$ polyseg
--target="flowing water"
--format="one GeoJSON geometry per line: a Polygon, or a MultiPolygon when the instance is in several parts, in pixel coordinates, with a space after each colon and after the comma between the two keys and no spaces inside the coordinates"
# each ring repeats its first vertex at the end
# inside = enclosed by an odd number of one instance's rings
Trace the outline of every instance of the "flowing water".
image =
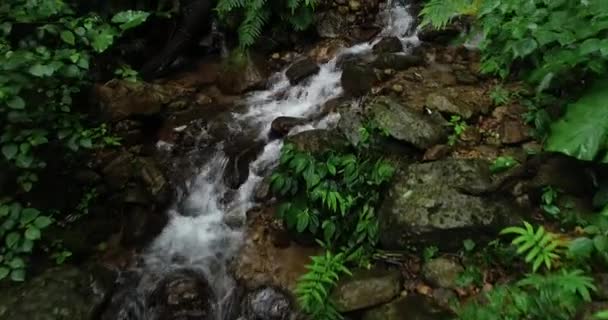
{"type": "MultiPolygon", "coordinates": [[[[142,277],[133,291],[124,299],[121,312],[126,319],[157,319],[146,298],[164,276],[176,270],[197,270],[209,283],[218,302],[215,312],[218,319],[228,319],[225,300],[230,297],[235,285],[227,269],[228,261],[234,257],[243,241],[243,227],[246,213],[253,205],[253,194],[257,185],[276,163],[282,146],[282,140],[269,138],[271,121],[280,116],[315,118],[324,103],[343,94],[340,82],[341,72],[337,63],[341,57],[369,53],[375,43],[385,36],[396,36],[401,39],[406,52],[418,43],[414,30],[414,19],[409,13],[406,6],[390,1],[379,17],[386,26],[375,40],[343,49],[330,61],[322,65],[318,74],[300,84],[292,86],[283,71],[271,78],[273,85],[267,90],[253,93],[245,98],[246,112],[231,114],[228,128],[236,135],[246,132],[253,142],[265,144],[256,159],[249,164],[249,173],[246,181],[235,191],[226,185],[223,178],[230,159],[226,151],[231,141],[224,141],[205,151],[214,153],[201,168],[196,177],[188,183],[185,197],[169,212],[170,222],[145,252],[141,273],[142,277]],[[227,223],[227,216],[234,223],[227,223]]],[[[313,129],[330,127],[335,124],[339,117],[336,113],[295,128],[289,134],[313,129]]]]}

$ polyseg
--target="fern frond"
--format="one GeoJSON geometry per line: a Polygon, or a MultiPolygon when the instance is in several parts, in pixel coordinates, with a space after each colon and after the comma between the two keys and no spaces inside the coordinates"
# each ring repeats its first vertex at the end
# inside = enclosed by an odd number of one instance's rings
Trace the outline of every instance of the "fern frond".
{"type": "Polygon", "coordinates": [[[510,242],[517,247],[516,253],[520,255],[525,254],[525,261],[532,264],[532,268],[535,273],[542,264],[548,269],[552,268],[554,262],[560,259],[560,254],[565,244],[559,237],[552,233],[548,232],[541,225],[536,231],[530,223],[523,221],[524,227],[509,227],[502,230],[499,234],[513,234],[518,235],[510,242]]]}
{"type": "Polygon", "coordinates": [[[420,14],[423,18],[421,26],[430,25],[437,29],[442,29],[456,17],[462,15],[468,15],[475,14],[479,8],[480,4],[480,1],[474,0],[430,0],[425,5],[420,14]]]}

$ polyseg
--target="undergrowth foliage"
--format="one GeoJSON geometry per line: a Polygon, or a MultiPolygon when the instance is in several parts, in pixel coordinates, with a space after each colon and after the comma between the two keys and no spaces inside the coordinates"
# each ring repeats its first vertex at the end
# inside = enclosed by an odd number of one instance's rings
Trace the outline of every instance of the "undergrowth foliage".
{"type": "Polygon", "coordinates": [[[106,127],[102,125],[92,127],[88,125],[84,115],[73,104],[74,97],[88,84],[87,77],[94,56],[108,49],[116,38],[124,31],[134,27],[146,20],[148,13],[137,11],[127,11],[116,14],[110,23],[93,14],[78,16],[63,0],[14,0],[0,4],[0,159],[3,169],[16,175],[17,188],[13,193],[0,195],[0,280],[8,276],[15,281],[24,281],[27,258],[42,235],[42,231],[54,221],[49,213],[40,212],[22,201],[38,181],[38,173],[46,167],[44,151],[51,147],[67,154],[81,150],[86,150],[101,146],[118,144],[117,140],[108,136],[106,127]]]}
{"type": "Polygon", "coordinates": [[[329,293],[341,274],[349,274],[346,264],[366,266],[378,240],[378,222],[376,216],[376,208],[381,196],[381,191],[394,174],[394,168],[387,162],[374,156],[370,149],[376,133],[371,127],[361,130],[361,142],[353,150],[342,152],[332,151],[316,154],[298,150],[294,145],[287,144],[283,148],[279,166],[271,178],[272,191],[282,200],[277,213],[290,230],[313,237],[326,249],[325,255],[313,257],[308,273],[299,280],[297,292],[300,303],[304,311],[314,316],[314,319],[341,319],[339,314],[328,299],[329,293]]]}
{"type": "Polygon", "coordinates": [[[234,14],[242,16],[240,24],[238,28],[239,42],[241,49],[245,49],[253,45],[260,36],[264,28],[271,21],[280,21],[286,24],[294,30],[298,31],[302,31],[308,28],[312,23],[314,18],[313,13],[318,1],[319,0],[219,0],[216,9],[220,17],[226,19],[229,15],[234,14]]]}

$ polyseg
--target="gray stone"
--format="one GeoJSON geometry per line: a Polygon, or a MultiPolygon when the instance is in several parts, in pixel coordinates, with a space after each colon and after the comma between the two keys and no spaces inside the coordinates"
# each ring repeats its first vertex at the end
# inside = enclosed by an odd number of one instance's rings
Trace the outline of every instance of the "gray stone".
{"type": "Polygon", "coordinates": [[[427,149],[446,140],[447,136],[446,128],[443,125],[441,119],[431,117],[415,111],[389,98],[384,97],[380,97],[372,101],[368,106],[373,118],[380,127],[384,129],[394,138],[400,141],[408,143],[420,149],[427,149]]]}
{"type": "Polygon", "coordinates": [[[298,133],[287,138],[285,142],[294,144],[297,150],[313,153],[321,153],[327,151],[336,151],[345,150],[348,144],[346,140],[342,135],[335,131],[316,129],[298,133]]]}
{"type": "Polygon", "coordinates": [[[456,282],[459,276],[464,270],[462,266],[452,260],[445,258],[437,258],[429,261],[424,264],[422,270],[423,278],[435,287],[455,289],[457,287],[456,282]]]}
{"type": "Polygon", "coordinates": [[[296,84],[308,77],[312,75],[317,73],[320,69],[318,65],[310,58],[306,58],[296,62],[286,70],[286,75],[292,85],[296,84]]]}
{"type": "Polygon", "coordinates": [[[437,306],[427,297],[420,295],[410,295],[412,296],[401,297],[381,306],[368,310],[363,313],[362,320],[441,320],[452,319],[449,314],[437,306]]]}
{"type": "Polygon", "coordinates": [[[110,288],[114,278],[111,273],[96,271],[108,277],[94,277],[91,271],[75,268],[68,265],[47,270],[42,274],[17,287],[3,288],[0,292],[0,319],[23,320],[92,320],[110,288]]]}
{"type": "Polygon", "coordinates": [[[315,25],[318,35],[323,38],[337,38],[344,34],[348,27],[348,22],[346,19],[345,15],[342,15],[333,9],[328,11],[319,13],[315,17],[315,25]]]}
{"type": "Polygon", "coordinates": [[[379,268],[375,268],[370,270],[359,270],[354,272],[352,277],[343,277],[331,294],[331,298],[335,305],[337,310],[341,312],[346,312],[363,309],[385,303],[397,296],[401,290],[402,278],[399,270],[388,270],[379,268]]]}
{"type": "Polygon", "coordinates": [[[383,53],[376,58],[372,64],[375,68],[384,69],[402,70],[406,70],[412,67],[424,65],[424,60],[421,56],[401,53],[383,53]]]}
{"type": "Polygon", "coordinates": [[[292,314],[292,302],[288,294],[288,293],[272,287],[262,287],[248,294],[245,298],[243,307],[244,311],[244,318],[248,320],[256,320],[260,319],[269,320],[288,320],[292,314]]]}
{"type": "Polygon", "coordinates": [[[427,96],[426,101],[426,106],[431,110],[453,114],[459,115],[467,119],[473,115],[473,111],[467,106],[463,106],[453,103],[451,99],[439,93],[432,93],[427,96]]]}
{"type": "Polygon", "coordinates": [[[381,244],[387,248],[400,249],[413,245],[434,245],[447,249],[457,249],[464,239],[483,240],[485,236],[495,236],[500,229],[508,225],[519,223],[517,216],[519,209],[512,206],[513,199],[502,198],[502,194],[492,195],[493,185],[487,161],[474,159],[466,160],[449,159],[426,163],[410,165],[407,169],[398,171],[379,211],[380,237],[381,244]]]}
{"type": "Polygon", "coordinates": [[[373,52],[378,54],[379,53],[390,53],[399,52],[403,50],[403,46],[399,38],[395,37],[386,37],[382,39],[379,42],[373,46],[373,52]]]}

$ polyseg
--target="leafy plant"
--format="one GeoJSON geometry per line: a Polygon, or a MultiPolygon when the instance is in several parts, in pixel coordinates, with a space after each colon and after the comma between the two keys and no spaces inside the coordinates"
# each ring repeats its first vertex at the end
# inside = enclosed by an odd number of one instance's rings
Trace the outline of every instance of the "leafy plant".
{"type": "Polygon", "coordinates": [[[502,86],[501,85],[497,85],[491,90],[490,94],[490,98],[491,98],[494,105],[498,106],[508,104],[511,100],[512,99],[511,92],[502,86]]]}
{"type": "Polygon", "coordinates": [[[339,279],[341,274],[352,275],[350,271],[345,267],[346,258],[344,253],[333,254],[327,250],[324,255],[311,257],[312,263],[307,266],[308,272],[299,279],[295,291],[298,297],[299,304],[303,311],[311,315],[313,319],[325,319],[329,320],[342,319],[341,315],[335,308],[329,299],[330,292],[336,284],[339,279]]]}
{"type": "Polygon", "coordinates": [[[307,29],[312,23],[314,18],[313,13],[318,1],[319,0],[293,0],[283,1],[261,0],[219,0],[216,9],[220,17],[226,19],[229,15],[234,13],[242,15],[240,26],[238,28],[239,41],[241,49],[246,49],[255,43],[260,36],[264,27],[276,18],[280,21],[286,22],[291,28],[297,31],[301,31],[307,29]]]}
{"type": "Polygon", "coordinates": [[[596,160],[600,162],[608,162],[606,155],[608,128],[606,120],[608,119],[608,80],[602,80],[597,82],[589,89],[582,96],[579,100],[567,107],[564,117],[551,126],[551,132],[546,142],[545,149],[549,151],[558,152],[583,160],[591,161],[596,160]]]}
{"type": "Polygon", "coordinates": [[[541,207],[543,211],[549,214],[554,217],[557,217],[561,211],[559,207],[557,206],[556,202],[558,198],[558,191],[551,186],[547,186],[543,188],[543,192],[541,196],[541,203],[542,201],[541,207]]]}
{"type": "Polygon", "coordinates": [[[569,255],[579,261],[585,261],[596,255],[600,259],[605,263],[608,263],[608,216],[604,213],[594,216],[590,223],[583,228],[583,235],[573,239],[569,244],[568,251],[569,255]]]}
{"type": "Polygon", "coordinates": [[[297,150],[294,145],[287,144],[283,147],[279,163],[271,178],[272,191],[282,199],[276,214],[284,221],[288,229],[314,237],[327,249],[324,256],[313,257],[313,263],[309,268],[309,272],[301,278],[296,292],[304,311],[308,313],[315,319],[342,319],[327,298],[330,290],[338,279],[340,273],[349,273],[345,266],[347,263],[362,266],[368,265],[378,238],[378,223],[375,209],[380,199],[380,192],[393,175],[394,169],[389,163],[374,157],[369,149],[373,143],[378,128],[370,126],[360,131],[360,142],[349,152],[341,152],[329,151],[318,154],[297,150]]]}
{"type": "Polygon", "coordinates": [[[561,250],[566,244],[555,234],[545,231],[544,227],[540,226],[535,230],[532,225],[524,221],[524,227],[509,227],[502,230],[500,234],[513,234],[518,235],[512,240],[512,244],[517,247],[516,253],[520,255],[526,254],[525,261],[532,264],[533,271],[536,271],[543,264],[547,269],[551,269],[554,265],[556,261],[560,259],[561,250]]]}
{"type": "Polygon", "coordinates": [[[500,156],[494,160],[490,167],[490,171],[493,173],[498,173],[503,172],[519,164],[519,162],[512,157],[510,156],[500,156]]]}
{"type": "Polygon", "coordinates": [[[139,80],[139,73],[135,70],[133,70],[130,66],[126,65],[122,65],[117,69],[114,71],[115,75],[121,78],[130,82],[138,82],[139,80]]]}
{"type": "Polygon", "coordinates": [[[466,266],[465,270],[459,274],[455,284],[459,287],[464,288],[471,286],[471,285],[480,286],[483,284],[483,274],[481,270],[477,267],[473,265],[468,265],[470,266],[466,266]]]}
{"type": "Polygon", "coordinates": [[[587,276],[580,270],[564,270],[546,275],[530,274],[516,283],[500,286],[485,294],[487,302],[483,304],[476,302],[469,303],[459,307],[457,311],[458,318],[462,320],[510,320],[527,319],[550,320],[557,319],[564,320],[572,319],[580,305],[591,300],[591,292],[596,290],[591,277],[587,276]]]}
{"type": "Polygon", "coordinates": [[[448,144],[451,146],[455,145],[458,140],[462,134],[463,134],[467,127],[466,123],[461,117],[457,115],[453,115],[450,119],[450,126],[451,126],[453,130],[452,134],[448,137],[448,144]]]}
{"type": "Polygon", "coordinates": [[[435,257],[439,251],[438,247],[434,246],[428,246],[423,249],[422,257],[424,261],[429,261],[435,257]]]}
{"type": "Polygon", "coordinates": [[[105,126],[97,126],[89,122],[73,102],[82,89],[89,85],[88,77],[90,66],[95,55],[108,49],[119,35],[146,20],[148,14],[140,11],[122,12],[113,17],[111,23],[94,14],[77,16],[67,3],[61,0],[19,0],[0,3],[0,90],[0,161],[6,170],[16,172],[18,187],[10,194],[3,195],[2,206],[9,206],[11,210],[0,216],[2,244],[0,278],[6,278],[10,271],[10,278],[17,281],[24,280],[27,257],[36,243],[42,236],[41,231],[53,222],[50,217],[27,205],[28,194],[39,180],[38,173],[47,166],[44,156],[48,151],[69,153],[117,143],[116,139],[108,136],[105,126]]]}

